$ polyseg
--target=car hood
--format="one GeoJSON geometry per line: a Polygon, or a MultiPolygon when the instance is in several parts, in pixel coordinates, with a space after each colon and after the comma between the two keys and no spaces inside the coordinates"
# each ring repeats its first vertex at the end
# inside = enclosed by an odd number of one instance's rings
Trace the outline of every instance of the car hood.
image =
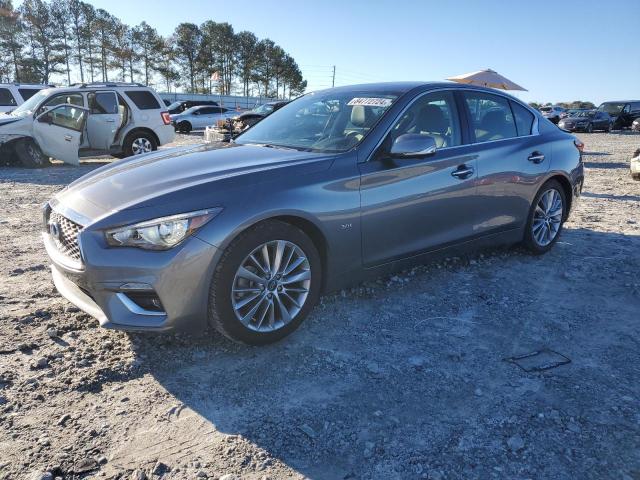
{"type": "Polygon", "coordinates": [[[94,219],[116,211],[154,206],[171,201],[169,194],[215,181],[232,180],[236,177],[257,173],[250,182],[257,182],[265,179],[268,172],[285,168],[306,167],[305,172],[329,168],[331,155],[257,146],[245,146],[234,144],[212,144],[175,148],[114,162],[78,179],[55,197],[53,204],[59,203],[79,214],[86,219],[94,219]]]}
{"type": "Polygon", "coordinates": [[[5,114],[0,114],[0,131],[4,131],[2,132],[3,134],[5,129],[3,127],[17,123],[25,120],[25,117],[19,117],[11,115],[5,114]]]}

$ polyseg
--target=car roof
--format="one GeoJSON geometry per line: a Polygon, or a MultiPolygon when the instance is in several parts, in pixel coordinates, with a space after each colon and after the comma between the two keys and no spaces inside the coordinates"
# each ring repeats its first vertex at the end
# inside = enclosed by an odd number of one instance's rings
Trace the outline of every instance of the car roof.
{"type": "Polygon", "coordinates": [[[601,105],[606,104],[612,104],[625,103],[640,102],[640,100],[619,100],[617,101],[606,101],[601,103],[601,105]]]}
{"type": "Polygon", "coordinates": [[[373,92],[380,94],[393,94],[402,95],[416,89],[422,89],[426,90],[442,88],[463,90],[468,89],[478,90],[506,96],[522,104],[526,103],[511,95],[508,92],[487,87],[464,84],[448,81],[400,81],[398,82],[384,82],[350,85],[315,91],[310,93],[328,92],[332,90],[337,91],[343,91],[347,92],[356,90],[362,93],[373,92]]]}

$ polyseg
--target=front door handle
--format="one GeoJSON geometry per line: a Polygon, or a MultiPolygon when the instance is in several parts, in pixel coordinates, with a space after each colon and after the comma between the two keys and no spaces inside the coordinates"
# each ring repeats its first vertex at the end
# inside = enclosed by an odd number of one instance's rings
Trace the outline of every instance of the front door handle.
{"type": "Polygon", "coordinates": [[[106,122],[109,123],[115,123],[115,119],[106,119],[106,122]]]}
{"type": "Polygon", "coordinates": [[[65,135],[64,138],[65,141],[70,142],[72,141],[73,137],[70,135],[65,135]]]}
{"type": "Polygon", "coordinates": [[[474,169],[466,165],[462,165],[452,172],[451,171],[451,175],[459,179],[465,179],[469,177],[474,173],[474,169]]]}
{"type": "Polygon", "coordinates": [[[536,164],[542,163],[545,159],[545,155],[540,152],[536,151],[535,150],[528,158],[528,160],[536,164]]]}

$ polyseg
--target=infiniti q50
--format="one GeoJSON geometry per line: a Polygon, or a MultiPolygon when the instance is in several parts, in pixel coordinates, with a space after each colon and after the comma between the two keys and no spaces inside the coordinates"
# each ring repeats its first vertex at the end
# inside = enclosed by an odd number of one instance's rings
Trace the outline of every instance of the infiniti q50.
{"type": "Polygon", "coordinates": [[[336,88],[307,94],[283,107],[227,144],[181,147],[119,161],[98,169],[72,183],[44,206],[43,240],[52,262],[52,276],[59,293],[97,319],[103,327],[137,330],[166,330],[186,325],[204,329],[207,325],[235,341],[261,345],[283,338],[299,326],[322,293],[441,255],[481,246],[520,243],[537,255],[548,251],[558,239],[571,208],[583,188],[582,144],[521,101],[496,90],[449,83],[384,83],[336,88]]]}

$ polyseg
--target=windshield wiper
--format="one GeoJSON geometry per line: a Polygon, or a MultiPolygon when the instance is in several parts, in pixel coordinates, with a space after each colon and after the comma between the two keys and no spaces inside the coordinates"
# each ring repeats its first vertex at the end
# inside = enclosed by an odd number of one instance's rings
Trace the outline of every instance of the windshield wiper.
{"type": "Polygon", "coordinates": [[[268,148],[279,149],[299,151],[303,151],[308,152],[312,151],[310,148],[302,147],[289,146],[276,144],[266,143],[246,143],[243,145],[250,145],[264,147],[268,148]]]}

